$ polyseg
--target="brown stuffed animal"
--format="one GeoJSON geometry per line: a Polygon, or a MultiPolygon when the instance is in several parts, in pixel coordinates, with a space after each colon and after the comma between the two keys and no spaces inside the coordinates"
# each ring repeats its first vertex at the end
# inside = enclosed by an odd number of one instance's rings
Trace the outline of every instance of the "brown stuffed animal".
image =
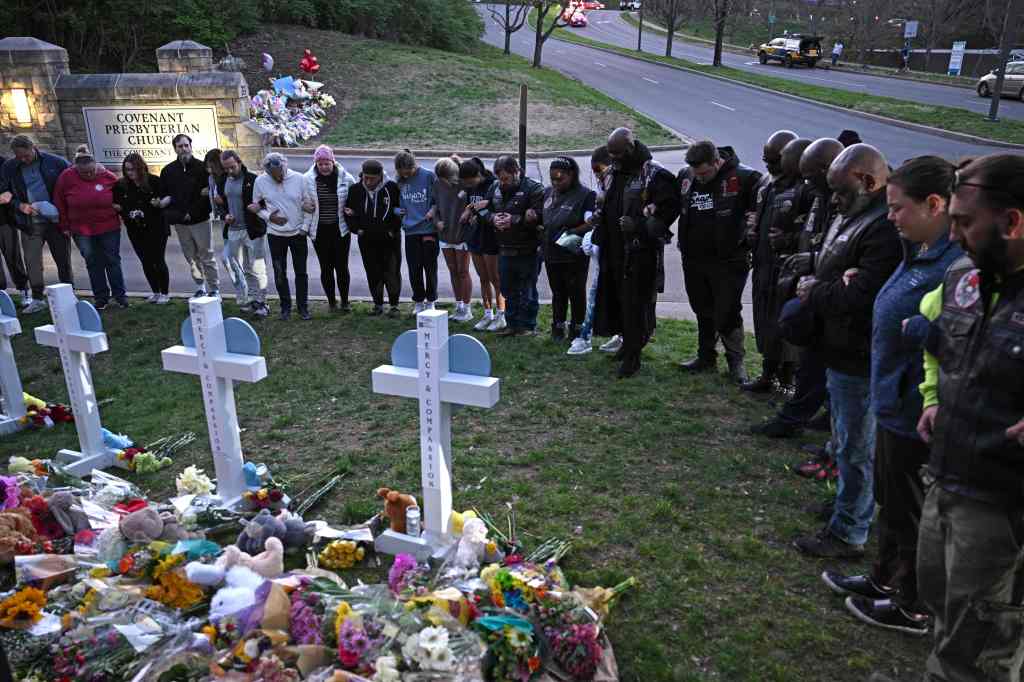
{"type": "Polygon", "coordinates": [[[377,492],[377,496],[385,500],[385,505],[384,514],[389,518],[391,530],[400,533],[406,533],[406,509],[409,507],[418,507],[415,497],[407,494],[403,494],[388,488],[380,488],[377,492]]]}
{"type": "Polygon", "coordinates": [[[8,562],[12,561],[17,549],[26,545],[33,546],[39,539],[31,520],[29,512],[19,507],[0,513],[0,562],[8,562]]]}

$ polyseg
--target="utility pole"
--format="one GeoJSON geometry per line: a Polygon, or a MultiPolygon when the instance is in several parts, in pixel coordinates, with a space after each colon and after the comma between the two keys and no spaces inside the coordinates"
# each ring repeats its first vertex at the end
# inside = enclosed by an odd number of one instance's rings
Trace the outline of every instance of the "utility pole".
{"type": "Polygon", "coordinates": [[[998,122],[998,112],[1003,89],[1005,72],[1010,53],[1016,38],[1016,29],[1018,22],[1018,15],[1020,8],[1020,0],[1008,0],[1006,13],[1000,39],[999,58],[996,82],[991,97],[990,109],[988,119],[993,122],[998,122]]]}
{"type": "Polygon", "coordinates": [[[525,177],[526,171],[527,143],[527,122],[528,100],[528,88],[526,84],[521,84],[520,89],[520,105],[519,110],[518,147],[520,166],[525,177]]]}
{"type": "Polygon", "coordinates": [[[638,52],[642,52],[642,43],[643,21],[644,6],[646,5],[646,2],[643,2],[640,7],[639,14],[638,38],[637,49],[638,52]]]}

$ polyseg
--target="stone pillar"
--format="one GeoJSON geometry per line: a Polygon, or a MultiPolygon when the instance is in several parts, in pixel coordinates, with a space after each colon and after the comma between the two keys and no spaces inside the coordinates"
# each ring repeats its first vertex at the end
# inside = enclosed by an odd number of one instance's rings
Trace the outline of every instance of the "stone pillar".
{"type": "Polygon", "coordinates": [[[31,37],[10,37],[0,40],[0,151],[6,157],[11,139],[16,134],[28,134],[41,149],[63,155],[67,155],[66,142],[55,88],[59,78],[69,73],[69,61],[66,49],[31,37]],[[27,113],[28,120],[18,120],[27,113]]]}
{"type": "Polygon", "coordinates": [[[164,73],[184,73],[213,71],[213,56],[212,49],[206,46],[190,40],[176,40],[157,48],[156,52],[159,72],[164,73]]]}

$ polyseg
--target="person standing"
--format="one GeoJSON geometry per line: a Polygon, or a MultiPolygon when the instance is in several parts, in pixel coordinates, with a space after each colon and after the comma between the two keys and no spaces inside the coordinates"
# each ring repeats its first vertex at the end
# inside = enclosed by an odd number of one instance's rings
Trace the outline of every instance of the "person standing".
{"type": "Polygon", "coordinates": [[[256,178],[253,190],[253,201],[247,208],[265,222],[268,232],[268,241],[274,272],[275,284],[281,304],[280,317],[284,321],[290,319],[292,303],[287,264],[290,252],[294,270],[296,305],[301,319],[308,320],[312,318],[308,308],[307,242],[312,214],[304,211],[304,205],[313,200],[306,191],[306,180],[303,175],[288,168],[287,160],[282,153],[270,152],[263,161],[264,173],[256,178]]]}
{"type": "Polygon", "coordinates": [[[898,233],[887,217],[886,187],[890,169],[882,153],[870,145],[858,144],[845,149],[833,162],[827,176],[839,214],[828,231],[815,264],[815,275],[800,279],[796,296],[820,322],[821,336],[818,342],[827,370],[827,385],[832,409],[834,450],[839,473],[835,506],[828,524],[817,533],[797,539],[794,544],[803,553],[817,557],[862,558],[875,505],[872,484],[876,421],[870,406],[871,319],[876,296],[901,261],[901,249],[898,233]]]}
{"type": "Polygon", "coordinates": [[[401,261],[401,236],[400,191],[398,185],[385,174],[382,164],[370,158],[363,163],[359,182],[350,188],[344,211],[347,217],[347,223],[358,236],[360,252],[373,302],[372,315],[383,315],[384,294],[386,289],[390,306],[389,315],[393,317],[398,316],[401,287],[400,265],[401,261]]]}
{"type": "Polygon", "coordinates": [[[163,168],[160,177],[161,190],[165,193],[161,203],[167,223],[177,233],[183,257],[189,265],[194,282],[199,287],[194,296],[218,296],[219,275],[213,249],[212,225],[210,219],[211,210],[209,174],[204,163],[192,156],[192,139],[184,133],[178,133],[172,140],[177,159],[163,168]]]}
{"type": "MultiPolygon", "coordinates": [[[[595,199],[595,210],[589,221],[589,230],[584,237],[581,249],[590,261],[591,281],[587,295],[587,306],[585,318],[578,337],[573,340],[567,353],[569,355],[582,355],[592,352],[592,333],[596,299],[600,274],[600,247],[593,243],[594,225],[600,224],[602,208],[605,200],[605,193],[610,185],[611,175],[609,171],[613,162],[605,144],[593,151],[591,157],[591,168],[598,190],[595,199]]],[[[616,336],[601,346],[601,350],[615,353],[621,346],[621,336],[616,336]]]]}
{"type": "Polygon", "coordinates": [[[627,128],[618,128],[609,135],[607,147],[613,161],[612,176],[593,240],[600,247],[601,271],[596,298],[595,333],[604,337],[622,333],[622,344],[615,357],[619,360],[618,378],[633,377],[641,369],[641,353],[654,332],[657,295],[664,285],[664,246],[672,237],[669,227],[679,216],[679,195],[672,175],[654,160],[648,148],[627,128]]]}
{"type": "Polygon", "coordinates": [[[592,229],[590,223],[596,208],[596,193],[581,183],[579,166],[573,157],[557,157],[551,162],[549,171],[551,186],[544,191],[542,222],[545,231],[543,247],[548,279],[552,292],[552,322],[551,335],[553,340],[560,341],[567,337],[570,342],[578,338],[586,313],[588,257],[580,251],[574,251],[560,245],[559,241],[566,235],[574,235],[580,238],[592,229]],[[567,328],[567,313],[571,307],[571,320],[567,328]]]}
{"type": "Polygon", "coordinates": [[[122,177],[112,190],[115,209],[120,215],[135,253],[138,258],[152,293],[146,302],[161,305],[170,304],[169,289],[169,273],[165,257],[167,241],[170,233],[160,208],[161,192],[159,177],[149,172],[148,166],[140,153],[132,152],[125,157],[122,163],[122,177]]]}
{"type": "Polygon", "coordinates": [[[461,160],[456,156],[441,159],[436,162],[434,170],[437,180],[435,187],[436,197],[435,224],[439,235],[441,252],[444,256],[449,273],[456,302],[456,311],[451,320],[459,322],[467,322],[473,319],[471,299],[472,285],[469,268],[470,256],[465,238],[466,224],[461,220],[466,204],[467,194],[462,190],[459,175],[461,160]]]}
{"type": "Polygon", "coordinates": [[[268,282],[266,257],[267,253],[267,225],[256,213],[245,208],[252,204],[257,176],[246,168],[237,152],[233,150],[225,150],[220,157],[226,175],[222,193],[225,203],[223,237],[225,246],[223,252],[225,264],[236,289],[237,301],[240,306],[247,305],[253,314],[260,318],[266,318],[269,314],[266,298],[268,282]]]}
{"type": "Polygon", "coordinates": [[[314,151],[314,163],[305,174],[306,192],[311,199],[312,209],[312,219],[310,223],[310,235],[319,261],[321,282],[331,312],[349,313],[351,309],[349,303],[350,275],[348,263],[351,244],[351,235],[344,211],[351,186],[356,183],[356,179],[336,160],[332,149],[326,145],[321,145],[314,151]]]}
{"type": "Polygon", "coordinates": [[[97,311],[107,308],[112,293],[117,304],[124,309],[130,306],[126,295],[119,250],[121,222],[114,205],[114,189],[118,178],[107,169],[97,164],[92,154],[84,144],[77,148],[73,166],[65,170],[58,179],[53,192],[54,203],[60,216],[59,226],[62,232],[72,235],[86,263],[97,311]]]}
{"type": "MultiPolygon", "coordinates": [[[[32,295],[28,287],[28,280],[22,255],[20,233],[14,226],[15,221],[10,212],[9,205],[12,195],[9,191],[3,190],[2,171],[6,158],[0,155],[0,202],[0,252],[5,262],[13,284],[21,294],[24,302],[32,295]]],[[[0,290],[6,290],[8,286],[7,278],[2,265],[0,265],[0,290]]]]}
{"type": "Polygon", "coordinates": [[[928,461],[929,449],[916,430],[922,411],[922,397],[918,388],[924,379],[922,352],[929,322],[917,314],[923,297],[940,285],[949,266],[963,255],[961,248],[950,239],[949,198],[955,167],[940,157],[928,156],[913,158],[893,173],[887,184],[889,218],[901,233],[904,249],[903,260],[880,291],[874,303],[871,366],[871,407],[877,422],[873,494],[880,509],[877,522],[879,548],[877,559],[869,575],[848,575],[826,570],[821,577],[832,590],[847,597],[845,607],[862,622],[884,628],[924,636],[928,631],[928,617],[918,600],[916,563],[919,521],[925,492],[919,471],[928,461]]]}
{"type": "Polygon", "coordinates": [[[23,258],[31,293],[22,300],[24,314],[31,314],[47,309],[44,293],[42,250],[45,243],[57,268],[59,282],[73,284],[69,237],[58,228],[56,215],[51,221],[39,210],[46,204],[52,205],[54,188],[59,177],[71,165],[62,157],[38,150],[30,138],[24,135],[15,135],[10,144],[14,157],[6,161],[0,173],[0,185],[5,193],[10,192],[9,203],[21,238],[23,258]]]}
{"type": "Polygon", "coordinates": [[[226,175],[222,163],[222,150],[215,148],[209,150],[204,157],[204,166],[208,174],[207,186],[202,192],[203,196],[207,197],[210,203],[212,220],[222,220],[226,212],[226,203],[223,196],[223,192],[226,175]]]}
{"type": "Polygon", "coordinates": [[[436,175],[432,172],[419,166],[415,157],[410,151],[406,150],[396,155],[394,163],[397,174],[401,199],[400,214],[402,218],[402,229],[405,235],[405,252],[414,304],[414,315],[426,309],[433,309],[437,299],[437,281],[439,246],[436,228],[434,223],[436,175]]]}
{"type": "Polygon", "coordinates": [[[844,43],[840,40],[836,40],[833,45],[831,53],[831,65],[836,66],[838,62],[842,55],[844,48],[844,43]]]}
{"type": "Polygon", "coordinates": [[[492,188],[488,204],[480,218],[495,230],[500,252],[499,260],[500,284],[506,303],[507,328],[498,333],[503,336],[535,335],[539,304],[536,293],[536,284],[539,273],[538,252],[540,245],[540,223],[543,204],[543,186],[523,174],[516,157],[507,155],[497,157],[493,168],[497,181],[492,188]]]}
{"type": "Polygon", "coordinates": [[[741,296],[747,282],[749,251],[744,237],[749,215],[755,209],[757,186],[762,174],[742,164],[731,147],[716,147],[710,140],[691,145],[686,154],[687,165],[678,176],[679,190],[682,200],[678,245],[682,258],[685,290],[697,318],[698,332],[698,350],[696,358],[681,363],[679,368],[689,372],[714,371],[717,365],[717,338],[722,338],[731,377],[735,383],[746,381],[744,339],[741,296]]]}
{"type": "Polygon", "coordinates": [[[1024,380],[1024,182],[1024,156],[994,153],[977,159],[956,172],[950,206],[952,237],[968,253],[947,270],[940,288],[923,298],[921,312],[932,321],[926,338],[925,379],[921,388],[924,407],[917,430],[931,448],[926,473],[929,486],[921,514],[917,551],[917,577],[921,602],[933,616],[933,646],[923,678],[928,682],[950,682],[954,680],[1019,680],[1024,653],[1024,522],[1024,380]]]}
{"type": "Polygon", "coordinates": [[[487,221],[489,197],[497,180],[492,172],[486,168],[481,160],[475,157],[460,163],[459,178],[464,192],[466,206],[460,218],[466,234],[466,241],[471,258],[479,279],[484,313],[482,317],[474,326],[475,331],[501,331],[507,327],[505,316],[506,303],[501,291],[498,259],[500,251],[493,224],[487,221]]]}

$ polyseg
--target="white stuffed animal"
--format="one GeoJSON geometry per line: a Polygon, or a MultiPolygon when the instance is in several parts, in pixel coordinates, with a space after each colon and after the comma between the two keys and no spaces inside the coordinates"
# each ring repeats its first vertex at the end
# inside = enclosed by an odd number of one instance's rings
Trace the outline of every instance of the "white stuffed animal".
{"type": "Polygon", "coordinates": [[[454,562],[455,565],[461,568],[471,568],[478,567],[485,556],[487,541],[487,528],[484,522],[478,518],[469,518],[464,523],[462,536],[459,541],[454,562]]]}
{"type": "Polygon", "coordinates": [[[264,583],[264,578],[246,567],[236,566],[227,571],[225,578],[227,584],[216,592],[211,602],[210,611],[210,621],[217,621],[254,605],[256,601],[256,590],[264,583]]]}

